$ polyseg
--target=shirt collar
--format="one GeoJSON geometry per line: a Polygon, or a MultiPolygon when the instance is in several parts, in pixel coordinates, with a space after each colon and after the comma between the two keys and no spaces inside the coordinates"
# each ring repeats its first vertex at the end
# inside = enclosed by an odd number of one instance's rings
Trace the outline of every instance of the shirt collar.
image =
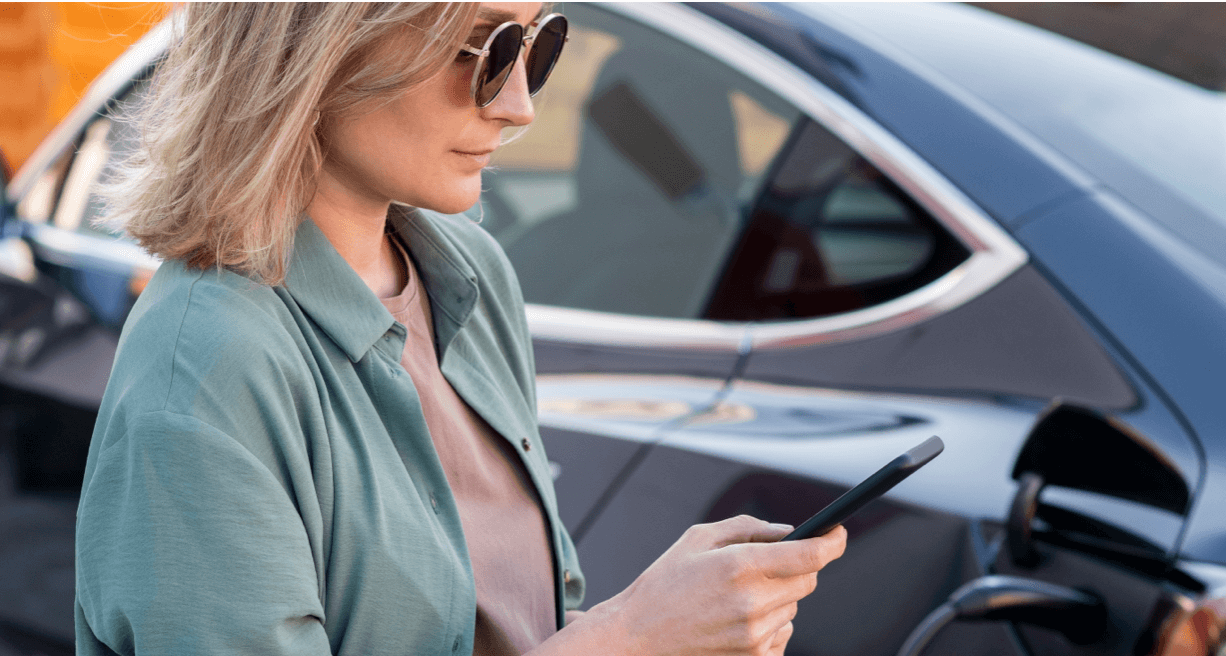
{"type": "Polygon", "coordinates": [[[471,221],[466,217],[445,217],[400,205],[393,204],[389,212],[389,223],[405,241],[431,302],[437,354],[441,363],[446,350],[474,310],[479,298],[477,274],[469,263],[469,257],[449,236],[439,229],[437,222],[450,220],[471,221]]]}
{"type": "MultiPolygon", "coordinates": [[[[395,325],[395,320],[376,296],[336,250],[310,218],[305,215],[296,231],[285,288],[307,315],[356,363],[395,325]]],[[[431,222],[422,212],[393,204],[389,213],[390,225],[399,233],[410,252],[431,302],[439,358],[471,314],[477,300],[477,276],[460,252],[431,222]]]]}

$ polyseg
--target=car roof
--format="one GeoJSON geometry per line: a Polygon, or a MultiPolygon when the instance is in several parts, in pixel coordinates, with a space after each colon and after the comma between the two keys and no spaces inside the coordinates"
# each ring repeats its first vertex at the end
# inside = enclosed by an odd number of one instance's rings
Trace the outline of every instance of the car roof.
{"type": "Polygon", "coordinates": [[[960,4],[888,3],[840,3],[796,6],[796,11],[874,40],[874,46],[890,49],[890,55],[958,87],[1009,119],[1206,256],[1226,268],[1226,175],[1226,94],[1208,90],[1074,40],[978,8],[960,4]]]}

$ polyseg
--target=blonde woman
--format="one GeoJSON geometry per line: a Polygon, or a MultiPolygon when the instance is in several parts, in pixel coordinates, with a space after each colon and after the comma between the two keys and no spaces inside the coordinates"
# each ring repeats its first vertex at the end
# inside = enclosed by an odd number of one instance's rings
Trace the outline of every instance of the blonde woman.
{"type": "Polygon", "coordinates": [[[147,249],[165,258],[127,322],[92,442],[78,518],[76,622],[79,654],[782,654],[798,600],[814,589],[817,570],[842,553],[846,534],[772,545],[788,528],[745,517],[692,528],[626,591],[580,614],[583,580],[572,544],[561,522],[535,420],[534,368],[520,291],[499,246],[461,213],[478,200],[482,172],[504,129],[532,122],[532,100],[565,42],[566,20],[535,4],[187,4],[177,43],[159,69],[141,118],[144,147],[117,184],[115,214],[147,249]]]}

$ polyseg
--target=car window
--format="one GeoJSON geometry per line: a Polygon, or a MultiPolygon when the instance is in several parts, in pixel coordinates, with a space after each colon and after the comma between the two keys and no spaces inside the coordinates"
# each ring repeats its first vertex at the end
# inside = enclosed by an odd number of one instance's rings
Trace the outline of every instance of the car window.
{"type": "Polygon", "coordinates": [[[854,310],[898,297],[934,280],[967,258],[968,252],[889,179],[831,133],[752,80],[675,39],[589,5],[567,5],[572,37],[553,77],[537,101],[537,122],[497,153],[480,206],[472,212],[506,249],[530,303],[657,317],[756,320],[814,317],[854,310]]]}
{"type": "Polygon", "coordinates": [[[131,155],[139,145],[139,134],[135,125],[120,119],[144,98],[147,84],[140,81],[107,108],[105,115],[94,120],[86,129],[65,188],[65,193],[56,212],[54,224],[64,229],[102,236],[120,237],[122,233],[118,229],[97,223],[106,209],[98,185],[113,172],[116,164],[131,155]]]}
{"type": "Polygon", "coordinates": [[[53,225],[68,231],[90,230],[90,207],[96,186],[112,155],[110,137],[114,123],[109,118],[100,117],[93,120],[85,129],[65,182],[63,190],[53,216],[53,225]]]}
{"type": "Polygon", "coordinates": [[[855,310],[895,298],[931,282],[970,256],[967,250],[877,168],[816,122],[806,120],[798,128],[756,205],[743,236],[724,273],[706,314],[707,318],[729,320],[765,320],[822,316],[855,310]]]}
{"type": "Polygon", "coordinates": [[[674,39],[590,5],[567,5],[571,38],[551,80],[537,99],[537,119],[529,129],[494,154],[494,169],[486,174],[482,203],[471,212],[503,246],[514,265],[528,302],[656,317],[701,317],[768,171],[801,114],[750,79],[674,39]]]}
{"type": "Polygon", "coordinates": [[[25,221],[37,224],[47,223],[50,219],[58,197],[62,190],[73,152],[72,148],[65,148],[39,176],[28,192],[22,197],[17,206],[18,216],[25,221]]]}

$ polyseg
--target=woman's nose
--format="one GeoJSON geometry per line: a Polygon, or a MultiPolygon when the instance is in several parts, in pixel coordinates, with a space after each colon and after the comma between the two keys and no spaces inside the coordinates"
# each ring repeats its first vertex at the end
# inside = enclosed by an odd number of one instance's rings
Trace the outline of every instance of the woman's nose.
{"type": "Polygon", "coordinates": [[[531,98],[529,94],[526,76],[526,65],[524,53],[521,52],[503,88],[491,104],[482,109],[488,118],[506,120],[509,125],[520,126],[530,124],[536,115],[531,98]]]}

